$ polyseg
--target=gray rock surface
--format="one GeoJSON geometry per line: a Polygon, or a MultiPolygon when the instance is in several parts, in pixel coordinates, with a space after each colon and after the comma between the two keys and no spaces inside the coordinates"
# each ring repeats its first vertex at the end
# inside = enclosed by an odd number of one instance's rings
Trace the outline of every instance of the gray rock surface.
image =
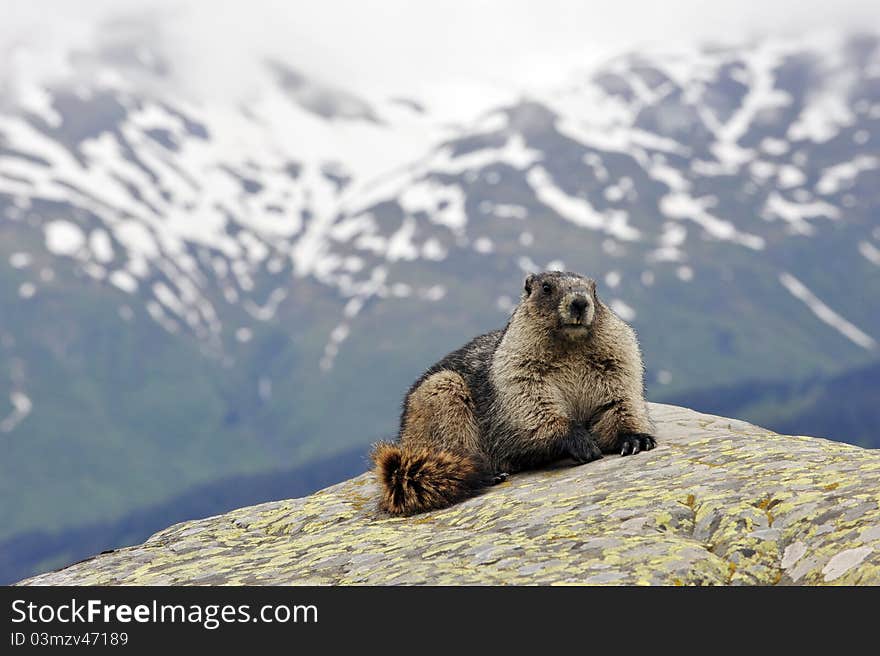
{"type": "Polygon", "coordinates": [[[451,508],[408,518],[390,518],[376,511],[376,484],[369,473],[300,499],[276,501],[170,527],[144,542],[21,582],[30,585],[169,584],[880,584],[880,453],[818,438],[785,436],[740,421],[701,414],[679,407],[651,404],[660,443],[655,450],[624,458],[612,456],[579,467],[563,463],[550,469],[519,474],[483,494],[451,508]]]}

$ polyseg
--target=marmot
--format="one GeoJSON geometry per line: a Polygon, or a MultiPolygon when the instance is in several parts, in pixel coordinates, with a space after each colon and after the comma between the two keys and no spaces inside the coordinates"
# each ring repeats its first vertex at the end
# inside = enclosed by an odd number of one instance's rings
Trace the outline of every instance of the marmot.
{"type": "Polygon", "coordinates": [[[569,458],[582,464],[602,457],[602,453],[635,454],[656,445],[644,397],[642,357],[634,331],[598,298],[595,281],[573,273],[547,272],[527,276],[520,300],[505,328],[481,335],[429,368],[411,387],[405,398],[397,443],[376,443],[372,455],[381,488],[380,508],[394,515],[406,515],[449,506],[518,471],[569,458]]]}

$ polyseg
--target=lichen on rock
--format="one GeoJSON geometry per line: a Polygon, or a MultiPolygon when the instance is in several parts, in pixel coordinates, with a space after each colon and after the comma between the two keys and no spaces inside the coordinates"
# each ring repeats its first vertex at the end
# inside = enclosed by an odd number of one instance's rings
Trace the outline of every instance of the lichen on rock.
{"type": "Polygon", "coordinates": [[[581,466],[566,465],[515,475],[506,482],[453,507],[407,518],[387,517],[376,509],[376,484],[368,473],[300,499],[272,502],[173,526],[138,544],[20,582],[25,585],[200,584],[756,584],[880,584],[880,453],[818,438],[784,436],[741,421],[701,414],[674,406],[650,404],[659,439],[657,449],[626,458],[612,456],[581,466]]]}

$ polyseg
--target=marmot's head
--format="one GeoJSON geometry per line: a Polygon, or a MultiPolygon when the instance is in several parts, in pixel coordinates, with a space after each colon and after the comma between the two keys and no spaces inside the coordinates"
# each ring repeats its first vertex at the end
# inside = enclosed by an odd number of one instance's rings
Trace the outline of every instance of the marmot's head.
{"type": "Polygon", "coordinates": [[[598,305],[595,281],[574,273],[552,271],[528,275],[524,283],[521,304],[531,318],[553,333],[573,339],[587,335],[596,317],[598,305]]]}

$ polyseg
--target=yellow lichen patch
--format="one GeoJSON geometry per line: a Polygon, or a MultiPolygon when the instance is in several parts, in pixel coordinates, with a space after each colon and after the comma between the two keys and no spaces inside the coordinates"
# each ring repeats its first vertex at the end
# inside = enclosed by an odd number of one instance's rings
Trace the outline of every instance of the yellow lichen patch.
{"type": "Polygon", "coordinates": [[[583,466],[563,466],[511,476],[508,482],[453,507],[412,517],[389,517],[377,511],[375,478],[369,473],[302,499],[275,502],[170,527],[140,546],[123,549],[26,581],[35,584],[319,584],[587,584],[591,585],[880,584],[880,453],[813,438],[783,437],[741,422],[653,404],[650,409],[657,425],[659,449],[625,458],[609,456],[583,466]]]}
{"type": "Polygon", "coordinates": [[[728,582],[730,582],[733,578],[737,570],[737,568],[736,564],[732,562],[728,562],[728,582]]]}
{"type": "Polygon", "coordinates": [[[548,540],[561,540],[563,539],[572,540],[576,539],[582,534],[565,526],[557,526],[550,529],[546,532],[545,537],[548,540]]]}

